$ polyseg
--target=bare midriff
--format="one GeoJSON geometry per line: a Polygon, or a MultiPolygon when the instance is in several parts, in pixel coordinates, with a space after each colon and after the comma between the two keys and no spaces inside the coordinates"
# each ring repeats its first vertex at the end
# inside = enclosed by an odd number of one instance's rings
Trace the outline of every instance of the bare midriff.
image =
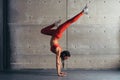
{"type": "Polygon", "coordinates": [[[52,46],[56,44],[58,44],[59,46],[58,38],[52,37],[50,42],[50,46],[52,46]]]}

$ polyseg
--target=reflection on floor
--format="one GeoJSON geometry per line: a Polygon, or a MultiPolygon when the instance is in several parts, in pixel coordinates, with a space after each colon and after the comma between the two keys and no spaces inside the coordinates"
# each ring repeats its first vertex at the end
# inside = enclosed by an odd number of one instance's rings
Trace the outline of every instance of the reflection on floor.
{"type": "Polygon", "coordinates": [[[102,71],[98,70],[99,71],[91,70],[82,70],[74,69],[76,70],[72,69],[74,70],[63,70],[68,73],[66,77],[58,77],[56,73],[56,70],[17,70],[5,72],[0,72],[0,80],[120,80],[120,71],[114,70],[100,70],[102,71]]]}

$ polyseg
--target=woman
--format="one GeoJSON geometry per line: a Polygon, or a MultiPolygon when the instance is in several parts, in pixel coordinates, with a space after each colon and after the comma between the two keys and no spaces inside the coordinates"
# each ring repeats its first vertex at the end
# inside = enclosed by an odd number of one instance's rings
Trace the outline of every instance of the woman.
{"type": "Polygon", "coordinates": [[[41,30],[41,33],[52,36],[51,39],[50,43],[51,49],[52,52],[56,54],[56,67],[58,76],[64,76],[67,75],[63,72],[61,72],[62,64],[61,66],[61,61],[62,59],[63,66],[64,68],[64,60],[68,59],[70,56],[70,52],[68,51],[63,51],[59,44],[59,41],[58,40],[62,37],[62,33],[73,23],[77,21],[83,14],[87,14],[87,4],[84,9],[78,14],[72,18],[68,20],[62,24],[56,29],[51,29],[54,27],[58,25],[61,21],[61,20],[58,21],[54,23],[53,24],[46,27],[41,30]]]}

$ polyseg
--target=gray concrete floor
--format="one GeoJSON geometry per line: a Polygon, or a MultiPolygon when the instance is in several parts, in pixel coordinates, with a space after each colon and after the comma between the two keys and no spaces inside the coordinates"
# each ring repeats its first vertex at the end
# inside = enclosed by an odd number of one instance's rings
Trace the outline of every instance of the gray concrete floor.
{"type": "Polygon", "coordinates": [[[58,77],[56,74],[56,70],[21,70],[4,72],[0,72],[0,80],[120,80],[120,71],[114,70],[100,70],[102,71],[98,70],[100,71],[90,70],[80,70],[77,69],[73,70],[64,70],[69,74],[65,77],[58,77]]]}

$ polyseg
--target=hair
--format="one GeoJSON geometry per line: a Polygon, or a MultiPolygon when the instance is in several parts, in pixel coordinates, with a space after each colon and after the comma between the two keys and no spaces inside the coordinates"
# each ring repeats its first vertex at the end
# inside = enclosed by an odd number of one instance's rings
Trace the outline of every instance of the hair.
{"type": "Polygon", "coordinates": [[[69,51],[65,50],[66,51],[62,51],[60,56],[61,58],[61,60],[63,68],[64,68],[64,57],[68,56],[69,58],[71,56],[69,51]]]}

